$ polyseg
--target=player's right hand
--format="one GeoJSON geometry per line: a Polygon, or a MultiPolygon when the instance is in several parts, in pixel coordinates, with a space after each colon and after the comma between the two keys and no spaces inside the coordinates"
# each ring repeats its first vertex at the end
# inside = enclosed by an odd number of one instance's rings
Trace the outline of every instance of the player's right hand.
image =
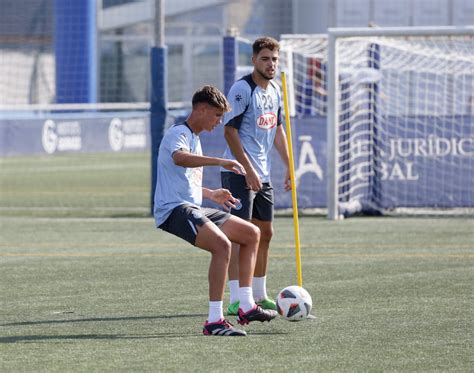
{"type": "Polygon", "coordinates": [[[261,190],[263,185],[260,178],[253,168],[251,171],[247,172],[246,176],[246,180],[247,188],[252,190],[256,192],[261,190]]]}
{"type": "Polygon", "coordinates": [[[222,167],[237,174],[242,175],[246,175],[246,172],[243,166],[238,162],[233,160],[225,159],[223,165],[222,163],[222,167]]]}

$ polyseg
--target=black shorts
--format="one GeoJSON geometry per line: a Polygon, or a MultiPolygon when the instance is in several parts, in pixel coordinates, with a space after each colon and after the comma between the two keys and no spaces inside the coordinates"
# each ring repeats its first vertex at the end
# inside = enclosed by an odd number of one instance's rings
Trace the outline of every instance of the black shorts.
{"type": "Polygon", "coordinates": [[[232,209],[230,213],[248,221],[254,218],[263,221],[273,221],[274,211],[274,195],[273,188],[270,182],[264,183],[261,190],[257,192],[255,192],[247,188],[245,176],[236,174],[229,172],[221,172],[221,179],[222,187],[229,190],[235,198],[239,198],[242,204],[242,208],[239,210],[232,209]]]}
{"type": "Polygon", "coordinates": [[[177,236],[187,241],[193,245],[195,245],[196,238],[198,233],[197,226],[201,226],[207,222],[211,221],[218,226],[222,225],[230,218],[230,214],[226,212],[212,208],[200,208],[186,203],[175,208],[165,222],[161,224],[158,228],[177,236]]]}

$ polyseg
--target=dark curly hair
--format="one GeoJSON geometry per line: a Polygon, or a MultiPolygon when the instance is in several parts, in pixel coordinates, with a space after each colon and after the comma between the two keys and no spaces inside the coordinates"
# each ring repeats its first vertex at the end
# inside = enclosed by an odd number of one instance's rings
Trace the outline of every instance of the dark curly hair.
{"type": "Polygon", "coordinates": [[[252,47],[254,55],[258,55],[259,52],[264,49],[268,49],[272,51],[279,51],[280,47],[279,42],[273,38],[269,37],[262,37],[255,40],[252,47]]]}
{"type": "Polygon", "coordinates": [[[231,109],[230,105],[226,98],[224,94],[215,87],[210,85],[205,85],[194,93],[192,100],[192,107],[200,103],[205,103],[210,105],[216,108],[221,109],[226,112],[230,111],[231,109]]]}

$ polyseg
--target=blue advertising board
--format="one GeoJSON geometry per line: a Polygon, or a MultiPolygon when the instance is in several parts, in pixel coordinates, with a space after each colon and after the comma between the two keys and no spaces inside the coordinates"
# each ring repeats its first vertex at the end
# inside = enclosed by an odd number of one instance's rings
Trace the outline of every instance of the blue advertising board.
{"type": "Polygon", "coordinates": [[[32,115],[9,115],[9,119],[0,119],[0,156],[9,156],[39,154],[54,154],[64,152],[99,152],[132,151],[143,150],[149,148],[149,116],[147,112],[113,112],[111,113],[56,113],[32,115]]]}
{"type": "MultiPolygon", "coordinates": [[[[351,196],[373,202],[384,209],[399,207],[474,207],[474,124],[472,116],[453,116],[448,118],[392,117],[385,118],[383,132],[379,132],[376,140],[362,125],[360,135],[352,134],[349,139],[351,157],[345,165],[351,185],[351,196]]],[[[0,117],[0,157],[39,154],[52,156],[65,152],[103,152],[150,151],[149,112],[110,112],[106,113],[62,113],[34,116],[11,116],[6,119],[0,117]]],[[[292,132],[298,203],[299,208],[326,208],[327,184],[327,163],[328,147],[326,139],[326,117],[292,118],[292,132]]],[[[284,192],[283,183],[285,170],[275,149],[272,153],[272,181],[274,188],[276,209],[291,208],[291,193],[284,192]]],[[[225,147],[222,125],[210,133],[201,133],[202,151],[207,155],[221,157],[225,147]]],[[[220,167],[207,167],[204,171],[204,185],[210,188],[220,188],[220,167]]]]}

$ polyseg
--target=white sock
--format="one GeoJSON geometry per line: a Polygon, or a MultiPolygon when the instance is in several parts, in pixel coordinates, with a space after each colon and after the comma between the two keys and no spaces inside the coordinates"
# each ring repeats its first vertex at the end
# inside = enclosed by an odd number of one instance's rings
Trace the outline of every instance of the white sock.
{"type": "Polygon", "coordinates": [[[239,290],[239,302],[240,300],[239,308],[241,308],[244,312],[248,312],[250,310],[255,306],[255,302],[252,293],[252,287],[240,287],[239,290]]]}
{"type": "Polygon", "coordinates": [[[256,301],[260,301],[266,298],[268,298],[266,290],[266,276],[262,276],[264,277],[253,277],[252,286],[254,298],[256,301]]]}
{"type": "Polygon", "coordinates": [[[223,301],[210,301],[209,304],[209,311],[208,320],[206,320],[210,323],[216,322],[224,318],[223,313],[223,301]]]}
{"type": "Polygon", "coordinates": [[[229,280],[228,283],[230,293],[230,297],[229,302],[232,303],[239,301],[239,280],[229,280]]]}

